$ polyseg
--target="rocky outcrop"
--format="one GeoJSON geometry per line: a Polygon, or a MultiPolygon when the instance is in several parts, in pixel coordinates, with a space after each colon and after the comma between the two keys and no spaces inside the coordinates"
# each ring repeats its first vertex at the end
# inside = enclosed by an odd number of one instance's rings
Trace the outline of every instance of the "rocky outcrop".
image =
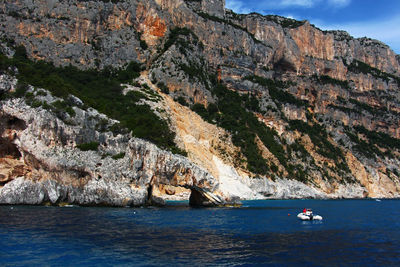
{"type": "MultiPolygon", "coordinates": [[[[384,43],[366,38],[354,38],[344,31],[323,31],[306,21],[256,14],[240,15],[224,9],[224,0],[79,1],[40,1],[18,0],[0,2],[1,37],[0,52],[11,58],[17,45],[25,45],[29,59],[50,61],[57,66],[73,65],[81,69],[109,69],[116,72],[132,61],[140,62],[145,70],[132,84],[144,82],[151,90],[160,94],[162,101],[149,104],[157,115],[169,122],[169,127],[176,133],[175,144],[188,153],[187,157],[176,156],[149,143],[126,134],[115,134],[101,130],[96,126],[102,120],[112,124],[116,122],[92,109],[83,110],[82,100],[74,99],[73,115],[52,113],[40,107],[35,108],[18,98],[1,102],[0,177],[0,203],[55,203],[66,202],[87,205],[141,205],[146,203],[159,204],[165,199],[190,198],[193,204],[223,203],[232,199],[334,197],[396,197],[400,196],[399,179],[400,98],[398,93],[400,82],[400,58],[384,43]],[[250,168],[238,138],[247,138],[239,133],[245,126],[233,128],[233,119],[221,111],[219,85],[223,85],[244,99],[252,95],[258,100],[257,108],[250,108],[248,102],[241,105],[271,131],[270,136],[255,135],[253,153],[259,153],[269,168],[261,174],[250,168]],[[208,121],[193,112],[194,104],[201,105],[199,115],[211,106],[218,115],[208,121]],[[81,151],[78,146],[93,142],[99,143],[95,151],[81,151]]],[[[0,96],[17,89],[16,69],[0,72],[0,96]]],[[[36,100],[49,102],[58,100],[49,94],[43,97],[36,94],[37,88],[29,87],[36,100]]],[[[142,91],[133,85],[126,85],[125,93],[130,90],[142,91]]],[[[231,110],[238,117],[237,110],[231,110]]]]}
{"type": "Polygon", "coordinates": [[[240,15],[224,10],[224,0],[185,1],[181,0],[137,1],[119,1],[115,4],[102,1],[53,1],[50,6],[43,1],[34,2],[23,0],[4,2],[0,5],[3,34],[8,38],[26,46],[31,57],[38,59],[45,59],[59,65],[71,64],[86,68],[96,66],[94,58],[101,67],[109,65],[120,66],[132,60],[144,61],[152,50],[148,51],[139,45],[140,40],[144,40],[152,46],[158,46],[171,29],[178,26],[192,29],[206,47],[206,55],[212,64],[223,65],[229,62],[229,54],[236,51],[240,48],[246,62],[248,57],[253,57],[257,62],[256,66],[251,63],[251,71],[260,65],[271,66],[283,60],[292,65],[295,71],[306,72],[310,64],[305,62],[307,57],[314,59],[313,63],[322,67],[311,69],[310,73],[327,74],[335,78],[346,78],[346,69],[343,65],[343,61],[349,64],[355,59],[389,73],[400,74],[398,61],[394,52],[386,45],[378,41],[365,38],[354,39],[344,31],[322,31],[307,22],[301,22],[276,16],[263,16],[258,14],[240,15]],[[223,49],[223,56],[218,52],[223,49]]]}
{"type": "Polygon", "coordinates": [[[1,103],[2,137],[13,149],[2,149],[2,153],[7,154],[10,158],[5,157],[1,162],[2,172],[8,168],[7,174],[1,174],[0,203],[5,204],[41,204],[47,202],[54,204],[65,202],[73,204],[88,205],[135,206],[149,203],[156,204],[162,204],[163,200],[152,194],[153,187],[164,185],[187,188],[197,192],[196,188],[201,188],[200,195],[208,194],[219,202],[211,201],[211,204],[223,205],[230,198],[220,192],[218,181],[206,171],[192,163],[186,158],[161,150],[151,143],[125,135],[114,135],[110,132],[99,132],[95,129],[96,121],[92,119],[102,115],[93,110],[86,111],[75,107],[74,125],[67,124],[42,108],[31,108],[21,99],[14,99],[1,103]],[[91,151],[81,151],[76,145],[82,142],[98,142],[98,148],[91,151]],[[118,154],[123,156],[117,157],[111,157],[118,154]],[[82,133],[82,127],[87,128],[82,133]]]}
{"type": "Polygon", "coordinates": [[[138,59],[139,54],[143,53],[140,47],[137,32],[134,26],[136,5],[131,2],[120,1],[118,5],[101,1],[51,1],[41,1],[35,2],[23,0],[19,1],[7,2],[0,3],[2,31],[7,37],[26,47],[31,57],[40,60],[45,59],[59,65],[78,65],[85,68],[102,67],[106,65],[120,66],[129,61],[138,59]]]}
{"type": "Polygon", "coordinates": [[[201,12],[214,16],[221,18],[224,18],[225,14],[225,0],[214,0],[206,1],[188,0],[184,0],[184,1],[188,7],[192,8],[193,10],[197,12],[201,12]]]}

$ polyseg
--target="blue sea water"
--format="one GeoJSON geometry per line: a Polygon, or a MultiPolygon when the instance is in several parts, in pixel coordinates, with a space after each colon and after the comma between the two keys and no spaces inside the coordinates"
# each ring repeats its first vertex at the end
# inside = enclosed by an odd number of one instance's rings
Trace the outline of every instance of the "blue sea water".
{"type": "Polygon", "coordinates": [[[400,266],[400,200],[383,200],[379,202],[374,200],[269,200],[265,201],[246,201],[241,208],[191,208],[179,202],[165,208],[115,208],[20,206],[0,206],[0,266],[99,266],[113,266],[118,265],[135,266],[328,266],[400,266]],[[322,222],[302,222],[295,217],[304,207],[313,208],[315,214],[321,214],[324,218],[322,222]]]}

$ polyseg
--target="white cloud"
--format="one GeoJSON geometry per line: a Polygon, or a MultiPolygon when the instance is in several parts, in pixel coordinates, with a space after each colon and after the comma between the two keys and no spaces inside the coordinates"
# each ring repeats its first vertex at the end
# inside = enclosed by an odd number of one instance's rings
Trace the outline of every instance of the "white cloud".
{"type": "Polygon", "coordinates": [[[237,13],[244,14],[254,12],[264,13],[265,10],[271,10],[282,9],[291,7],[310,8],[314,6],[318,2],[323,0],[260,0],[256,2],[247,2],[244,0],[226,0],[226,8],[231,9],[237,13]]]}
{"type": "Polygon", "coordinates": [[[284,14],[281,16],[288,18],[297,20],[301,20],[297,18],[295,18],[297,17],[291,14],[284,14]]]}
{"type": "MultiPolygon", "coordinates": [[[[313,24],[322,29],[338,30],[339,29],[348,31],[353,37],[367,37],[379,40],[389,45],[396,53],[400,53],[400,26],[400,14],[399,16],[381,20],[362,21],[355,23],[329,24],[309,18],[313,24]]],[[[344,8],[350,4],[352,0],[260,0],[256,1],[236,0],[226,0],[226,7],[233,10],[237,13],[248,13],[252,12],[267,13],[274,13],[273,10],[279,9],[283,9],[291,7],[304,8],[308,8],[324,6],[336,9],[344,8]]],[[[293,17],[299,20],[289,11],[286,17],[293,17]]]]}
{"type": "Polygon", "coordinates": [[[262,0],[256,1],[234,0],[226,0],[226,8],[231,9],[237,13],[249,13],[254,11],[262,13],[266,10],[272,10],[290,8],[294,7],[301,8],[310,8],[314,7],[318,4],[324,4],[330,6],[334,8],[342,8],[350,4],[351,0],[262,0]]]}
{"type": "Polygon", "coordinates": [[[341,8],[347,6],[351,3],[351,0],[328,0],[328,4],[332,5],[330,6],[341,8]]]}
{"type": "Polygon", "coordinates": [[[226,0],[226,8],[230,9],[237,13],[242,14],[246,14],[256,10],[252,10],[247,7],[245,7],[245,5],[242,0],[226,0]]]}
{"type": "Polygon", "coordinates": [[[311,7],[318,1],[316,0],[285,0],[281,1],[275,1],[279,3],[278,5],[281,5],[283,7],[295,6],[306,7],[311,7]]]}
{"type": "Polygon", "coordinates": [[[278,9],[292,7],[298,7],[309,8],[313,7],[316,3],[322,1],[320,0],[261,0],[254,4],[252,4],[256,7],[262,9],[278,9]]]}

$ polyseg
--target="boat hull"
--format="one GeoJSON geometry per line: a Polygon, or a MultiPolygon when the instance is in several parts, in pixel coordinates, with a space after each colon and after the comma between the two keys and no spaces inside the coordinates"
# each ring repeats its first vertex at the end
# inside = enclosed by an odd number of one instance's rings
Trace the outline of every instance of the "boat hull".
{"type": "Polygon", "coordinates": [[[305,213],[300,213],[296,216],[301,220],[305,221],[310,220],[308,221],[313,220],[321,220],[323,219],[322,216],[318,215],[313,215],[312,217],[308,215],[303,214],[305,213]]]}

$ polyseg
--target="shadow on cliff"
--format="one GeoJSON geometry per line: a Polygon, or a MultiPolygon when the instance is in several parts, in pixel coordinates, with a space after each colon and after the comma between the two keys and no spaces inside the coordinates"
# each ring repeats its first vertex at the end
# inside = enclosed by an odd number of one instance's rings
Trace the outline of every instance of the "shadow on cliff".
{"type": "Polygon", "coordinates": [[[0,113],[0,157],[5,157],[20,158],[21,154],[16,145],[12,142],[17,138],[16,131],[21,131],[27,128],[26,124],[24,121],[17,118],[6,115],[0,113]]]}

